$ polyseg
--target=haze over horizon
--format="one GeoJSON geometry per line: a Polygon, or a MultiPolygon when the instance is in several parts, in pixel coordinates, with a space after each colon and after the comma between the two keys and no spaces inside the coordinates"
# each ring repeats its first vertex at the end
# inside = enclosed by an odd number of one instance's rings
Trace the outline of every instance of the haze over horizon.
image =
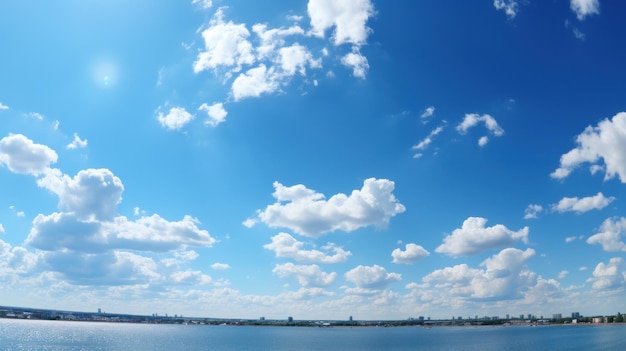
{"type": "Polygon", "coordinates": [[[29,1],[0,3],[0,29],[3,33],[0,81],[0,304],[70,310],[230,318],[307,319],[403,319],[421,316],[434,318],[569,313],[613,315],[626,310],[626,190],[626,21],[626,2],[600,0],[527,0],[433,1],[323,0],[257,2],[238,0],[148,1],[66,1],[54,4],[29,1]]]}

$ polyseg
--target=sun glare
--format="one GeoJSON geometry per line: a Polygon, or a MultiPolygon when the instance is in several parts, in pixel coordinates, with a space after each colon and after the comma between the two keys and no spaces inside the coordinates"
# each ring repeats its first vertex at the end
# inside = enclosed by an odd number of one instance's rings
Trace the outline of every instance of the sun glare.
{"type": "Polygon", "coordinates": [[[97,62],[94,66],[93,71],[93,76],[94,82],[98,87],[103,88],[110,88],[114,87],[117,83],[119,78],[119,74],[117,66],[112,61],[106,60],[97,62]]]}

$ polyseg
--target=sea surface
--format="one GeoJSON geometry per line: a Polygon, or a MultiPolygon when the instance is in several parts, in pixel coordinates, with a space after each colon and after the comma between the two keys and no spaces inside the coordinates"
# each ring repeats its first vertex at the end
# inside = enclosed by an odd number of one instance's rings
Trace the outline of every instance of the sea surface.
{"type": "Polygon", "coordinates": [[[357,350],[361,351],[376,350],[573,350],[623,350],[626,343],[626,325],[537,326],[477,327],[435,327],[431,328],[413,327],[342,327],[326,328],[304,327],[163,325],[85,322],[19,320],[0,319],[0,350],[188,350],[357,350]]]}

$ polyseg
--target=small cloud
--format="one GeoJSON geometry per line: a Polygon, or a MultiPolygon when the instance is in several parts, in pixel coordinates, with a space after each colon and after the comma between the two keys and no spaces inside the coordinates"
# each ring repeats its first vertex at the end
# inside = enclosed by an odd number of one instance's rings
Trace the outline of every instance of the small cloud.
{"type": "Polygon", "coordinates": [[[570,243],[576,240],[578,238],[575,236],[568,236],[570,237],[566,237],[565,240],[566,243],[570,243]]]}
{"type": "Polygon", "coordinates": [[[249,218],[245,220],[241,223],[247,228],[251,228],[258,222],[257,220],[252,218],[249,218]]]}
{"type": "Polygon", "coordinates": [[[584,41],[586,37],[584,33],[579,30],[578,28],[574,28],[573,31],[574,34],[576,38],[582,41],[584,41]]]}
{"type": "Polygon", "coordinates": [[[430,106],[425,109],[425,110],[421,115],[420,117],[423,118],[427,118],[433,116],[435,111],[435,107],[434,106],[430,106]]]}
{"type": "Polygon", "coordinates": [[[5,230],[2,224],[0,224],[0,234],[4,234],[5,232],[5,230]]]}
{"type": "Polygon", "coordinates": [[[567,212],[574,212],[579,214],[593,210],[599,210],[604,208],[614,201],[616,197],[606,197],[599,191],[595,196],[583,197],[584,198],[572,197],[565,197],[558,202],[560,203],[552,205],[552,210],[556,212],[562,213],[567,212]]]}
{"type": "Polygon", "coordinates": [[[223,122],[224,122],[226,117],[228,113],[224,108],[222,103],[216,103],[210,106],[204,102],[198,109],[207,113],[208,117],[205,121],[205,125],[208,125],[214,127],[223,122]]]}
{"type": "Polygon", "coordinates": [[[29,118],[33,118],[39,120],[43,120],[45,117],[41,114],[37,112],[32,112],[24,115],[25,117],[29,118]]]}
{"type": "Polygon", "coordinates": [[[365,79],[369,66],[367,58],[363,55],[362,55],[358,46],[353,46],[352,52],[347,54],[341,58],[341,63],[344,65],[353,69],[353,76],[359,78],[365,79]]]}
{"type": "Polygon", "coordinates": [[[215,263],[211,265],[211,268],[215,270],[226,270],[230,268],[230,265],[229,265],[225,263],[215,263]]]}
{"type": "Polygon", "coordinates": [[[409,243],[405,245],[405,250],[403,251],[397,247],[391,254],[393,258],[393,263],[402,264],[411,264],[420,260],[430,255],[430,253],[421,246],[413,243],[409,243]]]}
{"type": "Polygon", "coordinates": [[[581,266],[580,268],[579,266],[579,271],[585,271],[589,268],[585,266],[581,266]]]}
{"type": "Polygon", "coordinates": [[[60,123],[58,120],[55,120],[53,123],[53,130],[56,130],[54,131],[58,130],[60,123]]]}
{"type": "Polygon", "coordinates": [[[194,115],[192,115],[183,108],[181,107],[174,107],[170,109],[167,115],[162,115],[164,114],[159,111],[157,119],[160,124],[164,127],[170,130],[179,130],[187,124],[194,119],[194,115]]]}
{"type": "Polygon", "coordinates": [[[569,273],[567,270],[564,270],[560,272],[559,273],[557,277],[558,279],[562,279],[566,277],[569,273]]]}
{"type": "Polygon", "coordinates": [[[208,9],[212,7],[212,0],[193,0],[192,3],[192,4],[200,6],[203,9],[208,9]]]}
{"type": "MultiPolygon", "coordinates": [[[[438,126],[440,127],[435,128],[430,134],[417,144],[412,147],[413,150],[423,150],[427,148],[432,142],[434,137],[441,133],[442,132],[444,128],[443,126],[438,126]]],[[[421,153],[420,156],[421,158],[421,153]]]]}
{"type": "Polygon", "coordinates": [[[518,9],[518,4],[516,0],[494,0],[493,5],[494,3],[494,7],[498,10],[504,11],[507,16],[511,19],[515,17],[517,13],[518,9]]]}
{"type": "Polygon", "coordinates": [[[480,138],[479,137],[478,144],[481,148],[482,147],[486,145],[488,143],[489,139],[487,136],[484,136],[480,138]]]}
{"type": "Polygon", "coordinates": [[[534,219],[538,218],[538,214],[542,212],[544,208],[540,205],[536,204],[531,204],[526,208],[525,212],[524,219],[534,219]]]}
{"type": "MultiPolygon", "coordinates": [[[[461,134],[466,134],[469,129],[474,127],[483,122],[485,126],[489,132],[493,135],[499,137],[504,134],[504,130],[500,127],[495,119],[491,116],[487,114],[481,115],[475,114],[466,114],[462,122],[456,127],[457,131],[461,134]]],[[[488,136],[484,136],[479,139],[478,143],[481,147],[485,145],[488,141],[488,136]]]]}
{"type": "Polygon", "coordinates": [[[6,105],[1,102],[0,103],[0,110],[8,110],[9,108],[10,107],[6,105]]]}
{"type": "Polygon", "coordinates": [[[68,148],[66,149],[71,149],[84,148],[87,146],[88,142],[85,138],[85,140],[80,139],[80,138],[77,133],[74,133],[74,138],[72,142],[66,146],[68,148]]]}
{"type": "Polygon", "coordinates": [[[571,10],[576,14],[577,19],[581,21],[585,19],[585,17],[596,14],[599,14],[599,6],[600,8],[599,0],[570,0],[570,6],[571,10]]]}

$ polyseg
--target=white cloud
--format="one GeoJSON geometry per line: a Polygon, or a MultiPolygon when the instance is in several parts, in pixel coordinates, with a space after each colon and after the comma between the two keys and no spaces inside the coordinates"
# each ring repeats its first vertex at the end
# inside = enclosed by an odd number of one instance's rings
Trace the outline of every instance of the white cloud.
{"type": "Polygon", "coordinates": [[[513,18],[517,15],[518,5],[517,0],[494,0],[494,6],[497,10],[501,10],[504,11],[509,18],[513,18]]]}
{"type": "Polygon", "coordinates": [[[194,115],[191,114],[181,107],[174,107],[170,109],[167,115],[163,115],[163,113],[159,111],[157,119],[162,126],[170,130],[179,130],[183,127],[188,123],[194,119],[194,115]]]}
{"type": "Polygon", "coordinates": [[[263,63],[257,67],[247,70],[245,74],[241,73],[234,81],[231,88],[235,102],[248,97],[258,97],[263,94],[268,93],[273,93],[279,89],[279,77],[274,68],[274,67],[267,68],[263,63]]]}
{"type": "Polygon", "coordinates": [[[420,117],[423,118],[427,118],[433,116],[435,111],[435,107],[434,106],[430,106],[425,109],[425,110],[421,115],[420,117]]]}
{"type": "Polygon", "coordinates": [[[2,234],[6,233],[5,230],[4,226],[1,224],[0,225],[0,233],[2,234]]]}
{"type": "Polygon", "coordinates": [[[626,112],[620,112],[611,119],[613,120],[605,119],[598,123],[595,127],[589,126],[580,134],[576,138],[577,147],[562,155],[560,159],[560,166],[550,176],[557,179],[566,178],[575,168],[584,163],[590,163],[594,172],[598,171],[597,164],[601,158],[604,163],[600,165],[605,172],[605,180],[618,176],[622,183],[626,183],[626,112]]]}
{"type": "Polygon", "coordinates": [[[115,216],[117,206],[121,201],[121,195],[124,189],[123,185],[120,179],[107,169],[89,169],[82,170],[73,178],[66,175],[62,175],[59,170],[50,170],[44,174],[46,175],[36,181],[38,185],[51,191],[59,196],[59,208],[64,211],[70,212],[76,215],[80,220],[111,220],[115,216]]]}
{"type": "Polygon", "coordinates": [[[575,236],[570,236],[565,238],[565,242],[568,243],[575,241],[578,238],[575,236]]]}
{"type": "Polygon", "coordinates": [[[368,226],[385,227],[388,223],[390,218],[405,211],[404,206],[393,196],[394,182],[386,179],[369,178],[364,181],[363,186],[360,190],[353,190],[349,196],[339,193],[326,200],[324,195],[308,189],[303,184],[287,187],[277,182],[273,184],[275,191],[272,196],[278,201],[259,212],[259,219],[270,227],[282,227],[291,229],[298,234],[310,237],[320,237],[324,234],[338,230],[349,232],[368,226]]]}
{"type": "Polygon", "coordinates": [[[215,263],[211,265],[211,268],[215,270],[226,270],[230,268],[230,265],[225,263],[215,263]]]}
{"type": "Polygon", "coordinates": [[[430,300],[435,303],[448,305],[463,304],[463,300],[483,301],[487,299],[521,299],[527,291],[537,283],[537,275],[527,269],[526,262],[535,255],[535,251],[529,248],[524,251],[512,248],[507,248],[487,259],[479,265],[485,269],[476,269],[463,264],[436,270],[422,278],[423,285],[415,284],[412,288],[420,288],[423,300],[430,300]]]}
{"type": "Polygon", "coordinates": [[[480,139],[479,137],[478,144],[481,148],[482,147],[486,145],[488,143],[489,139],[487,136],[482,136],[480,139]]]}
{"type": "Polygon", "coordinates": [[[297,240],[287,233],[279,233],[271,238],[272,242],[263,246],[265,249],[272,250],[275,252],[276,257],[280,257],[291,258],[299,262],[332,263],[345,262],[352,253],[330,243],[322,248],[327,252],[323,252],[318,250],[303,250],[304,243],[297,240]],[[332,250],[333,254],[327,253],[332,250]]]}
{"type": "Polygon", "coordinates": [[[417,144],[412,147],[413,150],[423,150],[427,148],[432,142],[433,138],[439,134],[443,131],[443,126],[440,126],[431,131],[431,133],[421,141],[417,144]]]}
{"type": "MultiPolygon", "coordinates": [[[[469,129],[477,125],[482,122],[488,130],[494,135],[498,137],[504,135],[504,130],[499,126],[497,122],[491,115],[485,114],[481,116],[477,114],[466,114],[462,122],[456,127],[457,131],[461,134],[466,134],[469,129]]],[[[482,136],[478,141],[478,145],[481,147],[485,146],[488,143],[489,139],[487,136],[482,136]]]]}
{"type": "Polygon", "coordinates": [[[561,273],[560,271],[557,278],[559,279],[563,279],[570,273],[566,270],[562,270],[561,273]]]}
{"type": "Polygon", "coordinates": [[[368,60],[365,56],[361,54],[360,50],[357,46],[353,46],[352,52],[347,54],[341,58],[341,63],[344,65],[353,69],[353,76],[364,79],[366,78],[366,74],[369,68],[368,60]]]}
{"type": "Polygon", "coordinates": [[[583,41],[587,38],[586,37],[585,33],[584,33],[577,28],[573,28],[573,33],[577,39],[583,41]]]}
{"type": "Polygon", "coordinates": [[[67,146],[68,149],[85,148],[87,146],[88,142],[85,138],[85,140],[80,139],[80,138],[77,133],[74,133],[74,137],[72,142],[69,144],[67,146]]]}
{"type": "Polygon", "coordinates": [[[409,243],[405,245],[405,249],[403,252],[401,249],[397,248],[392,251],[391,255],[393,258],[393,263],[404,264],[411,264],[420,260],[430,255],[430,253],[421,246],[413,243],[409,243]]]}
{"type": "Polygon", "coordinates": [[[8,110],[9,108],[10,107],[6,105],[1,102],[0,103],[0,110],[8,110]]]}
{"type": "Polygon", "coordinates": [[[243,64],[251,64],[255,62],[254,50],[252,45],[247,39],[250,35],[250,33],[244,24],[235,24],[231,21],[224,23],[223,16],[224,7],[217,10],[217,11],[208,28],[202,31],[202,35],[205,45],[205,51],[201,51],[198,55],[193,67],[196,74],[205,70],[215,70],[220,66],[224,66],[229,68],[229,72],[236,72],[240,71],[243,64]]]}
{"type": "Polygon", "coordinates": [[[608,265],[602,262],[597,265],[592,274],[592,278],[587,281],[592,283],[593,290],[622,290],[626,285],[626,273],[623,269],[623,259],[620,257],[610,258],[608,265]]]}
{"type": "Polygon", "coordinates": [[[261,41],[261,44],[255,48],[255,51],[259,60],[267,58],[272,58],[276,53],[276,47],[280,46],[281,47],[285,45],[285,38],[289,36],[298,35],[304,35],[305,33],[303,29],[298,25],[294,25],[288,28],[276,28],[268,29],[267,24],[256,24],[252,26],[253,33],[254,31],[261,41]]]}
{"type": "Polygon", "coordinates": [[[600,192],[594,196],[591,196],[582,198],[572,197],[565,197],[558,202],[560,203],[552,205],[552,210],[560,213],[569,212],[575,212],[579,214],[582,213],[593,210],[599,210],[604,208],[610,204],[611,202],[615,200],[615,197],[606,197],[600,192]]]}
{"type": "Polygon", "coordinates": [[[360,265],[345,273],[345,278],[346,280],[355,284],[359,288],[376,290],[383,289],[390,283],[402,280],[401,279],[401,275],[397,273],[389,273],[382,267],[377,265],[371,266],[366,266],[360,265]]]}
{"type": "Polygon", "coordinates": [[[208,9],[212,7],[212,0],[193,0],[192,3],[197,5],[204,9],[208,9]]]}
{"type": "Polygon", "coordinates": [[[595,14],[599,14],[599,6],[600,8],[599,0],[570,0],[570,7],[572,11],[576,14],[578,20],[583,20],[587,16],[595,14]]]}
{"type": "Polygon", "coordinates": [[[603,250],[611,252],[620,251],[626,252],[626,243],[624,243],[624,238],[626,238],[626,220],[625,216],[620,218],[609,218],[604,221],[600,227],[600,232],[588,238],[586,242],[589,244],[600,244],[603,250]]]}
{"type": "Polygon", "coordinates": [[[248,218],[242,222],[242,226],[243,225],[247,228],[252,228],[258,221],[256,219],[250,218],[248,218]]]}
{"type": "Polygon", "coordinates": [[[520,240],[527,244],[529,228],[525,227],[517,231],[510,230],[500,223],[491,227],[485,227],[487,219],[479,217],[469,217],[463,223],[462,227],[454,230],[451,234],[445,237],[443,243],[434,251],[452,256],[468,256],[477,254],[483,251],[501,248],[511,245],[520,240]]]}
{"type": "Polygon", "coordinates": [[[320,68],[321,66],[321,60],[314,60],[311,53],[303,46],[295,43],[294,45],[280,48],[278,52],[278,63],[281,67],[284,73],[288,76],[293,76],[296,72],[303,76],[306,74],[306,66],[308,63],[311,67],[320,68]]]}
{"type": "Polygon", "coordinates": [[[55,151],[44,145],[40,144],[36,144],[31,140],[21,134],[10,134],[0,140],[0,165],[5,164],[10,171],[17,173],[38,175],[42,173],[48,168],[50,164],[56,163],[58,157],[55,151]]]}
{"type": "Polygon", "coordinates": [[[340,45],[346,43],[358,45],[365,44],[368,36],[371,31],[366,24],[368,20],[374,13],[374,7],[370,0],[339,1],[333,0],[309,0],[307,8],[313,35],[324,37],[325,31],[334,26],[335,30],[332,36],[335,45],[340,45]]]}
{"type": "Polygon", "coordinates": [[[25,113],[25,117],[33,118],[41,121],[42,120],[45,118],[41,113],[35,112],[31,112],[26,114],[25,113]]]}
{"type": "Polygon", "coordinates": [[[272,272],[282,278],[292,276],[296,277],[301,286],[306,287],[324,287],[333,283],[337,277],[337,273],[334,272],[330,273],[323,272],[317,265],[296,265],[292,263],[286,263],[284,264],[276,265],[272,272]]]}
{"type": "Polygon", "coordinates": [[[225,121],[226,117],[228,113],[224,108],[222,103],[215,103],[210,106],[204,102],[198,109],[207,113],[208,117],[204,124],[214,127],[225,121]]]}
{"type": "Polygon", "coordinates": [[[543,210],[543,206],[536,204],[529,204],[525,211],[524,219],[534,219],[538,218],[539,212],[540,214],[543,210]]]}

